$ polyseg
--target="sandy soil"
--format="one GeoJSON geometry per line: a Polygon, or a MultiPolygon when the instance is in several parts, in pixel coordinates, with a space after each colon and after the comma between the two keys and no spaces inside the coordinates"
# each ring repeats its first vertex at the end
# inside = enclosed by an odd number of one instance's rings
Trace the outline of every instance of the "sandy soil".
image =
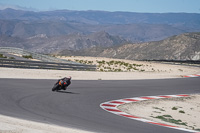
{"type": "Polygon", "coordinates": [[[29,121],[19,119],[6,116],[4,116],[0,115],[0,133],[91,133],[93,132],[85,131],[77,129],[62,127],[54,125],[40,123],[29,121]]]}
{"type": "Polygon", "coordinates": [[[199,123],[200,117],[200,95],[193,95],[189,97],[179,98],[175,98],[148,100],[146,101],[134,102],[122,105],[118,107],[121,110],[129,114],[140,117],[157,122],[162,123],[168,124],[184,128],[200,131],[200,121],[199,123]],[[168,119],[166,120],[172,119],[170,120],[174,122],[165,122],[164,119],[168,119]],[[179,123],[175,124],[174,120],[182,120],[180,121],[176,121],[179,123]]]}
{"type": "MultiPolygon", "coordinates": [[[[123,72],[150,72],[165,73],[184,72],[190,71],[191,73],[191,68],[193,69],[193,67],[184,67],[179,65],[172,65],[157,63],[153,62],[141,61],[128,60],[122,59],[117,59],[101,57],[94,57],[76,56],[71,56],[67,57],[63,56],[58,56],[58,58],[59,58],[71,61],[79,62],[92,65],[96,65],[97,67],[97,71],[101,71],[101,69],[106,72],[107,71],[112,71],[116,72],[117,71],[114,71],[119,69],[123,72]]],[[[200,68],[200,65],[199,66],[200,68]]]]}
{"type": "MultiPolygon", "coordinates": [[[[112,69],[115,70],[117,66],[117,68],[126,72],[115,72],[87,71],[77,71],[59,70],[55,70],[33,69],[27,69],[5,68],[0,68],[0,78],[12,78],[33,79],[58,79],[63,77],[72,76],[73,79],[78,80],[122,80],[143,79],[152,79],[173,78],[179,78],[183,76],[184,75],[196,74],[200,74],[200,70],[198,67],[184,66],[179,65],[163,64],[156,63],[150,62],[146,62],[127,60],[111,59],[107,58],[85,57],[62,57],[63,59],[74,60],[78,60],[76,59],[82,60],[93,61],[93,64],[99,66],[98,61],[102,61],[109,62],[114,60],[115,61],[122,61],[126,63],[133,64],[134,64],[135,68],[130,70],[131,71],[125,71],[128,69],[124,67],[126,66],[120,65],[119,66],[111,65],[109,66],[114,68],[112,69]]],[[[106,63],[99,68],[100,70],[104,65],[104,68],[107,68],[106,63]]]]}

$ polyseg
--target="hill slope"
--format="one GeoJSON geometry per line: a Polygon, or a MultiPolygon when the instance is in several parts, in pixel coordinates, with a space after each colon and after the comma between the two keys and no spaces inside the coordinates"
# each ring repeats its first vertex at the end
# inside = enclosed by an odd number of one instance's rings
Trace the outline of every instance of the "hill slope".
{"type": "Polygon", "coordinates": [[[77,33],[66,35],[61,36],[49,37],[44,34],[42,34],[31,37],[24,39],[18,37],[14,37],[2,35],[0,37],[0,46],[7,47],[14,47],[21,48],[35,52],[44,53],[49,53],[59,51],[63,49],[75,50],[79,50],[88,48],[97,47],[107,47],[119,45],[123,44],[128,43],[128,41],[118,36],[113,36],[103,31],[101,32],[97,32],[92,34],[86,35],[82,35],[84,34],[77,33]]]}
{"type": "Polygon", "coordinates": [[[119,58],[123,59],[142,60],[158,60],[162,59],[167,60],[200,60],[200,33],[187,33],[180,35],[171,37],[161,41],[143,43],[133,44],[128,44],[109,48],[103,49],[105,48],[97,48],[87,49],[80,51],[71,51],[67,50],[63,51],[60,52],[61,55],[75,55],[96,56],[104,57],[119,58]]]}

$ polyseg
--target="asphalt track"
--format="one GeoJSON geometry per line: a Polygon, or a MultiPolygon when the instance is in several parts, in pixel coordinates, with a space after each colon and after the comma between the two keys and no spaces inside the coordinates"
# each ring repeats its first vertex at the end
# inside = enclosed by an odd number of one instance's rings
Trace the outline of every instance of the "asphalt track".
{"type": "Polygon", "coordinates": [[[200,78],[183,78],[181,79],[171,79],[149,80],[141,80],[119,81],[105,81],[101,80],[95,81],[87,81],[73,80],[71,85],[66,92],[52,92],[51,89],[55,81],[56,80],[41,80],[7,79],[0,79],[0,114],[34,121],[53,124],[62,126],[82,129],[96,132],[119,133],[153,133],[157,132],[168,133],[183,133],[183,131],[178,130],[145,123],[121,117],[105,111],[99,107],[101,103],[112,100],[133,97],[178,94],[187,94],[200,93],[200,78]]]}

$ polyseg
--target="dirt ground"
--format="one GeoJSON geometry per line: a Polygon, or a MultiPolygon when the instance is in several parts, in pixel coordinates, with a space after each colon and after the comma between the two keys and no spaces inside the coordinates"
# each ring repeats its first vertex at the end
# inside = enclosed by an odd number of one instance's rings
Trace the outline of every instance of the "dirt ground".
{"type": "Polygon", "coordinates": [[[0,70],[0,78],[11,78],[32,79],[58,79],[64,77],[70,76],[75,80],[125,80],[146,79],[153,79],[174,78],[180,78],[184,76],[185,75],[196,74],[200,74],[200,70],[199,67],[186,66],[178,65],[164,64],[151,62],[147,62],[128,60],[112,59],[108,58],[86,57],[60,57],[63,59],[75,61],[76,60],[82,61],[93,62],[92,64],[97,66],[98,71],[78,71],[60,70],[56,70],[34,69],[23,69],[9,68],[5,68],[1,67],[0,70]]]}
{"type": "Polygon", "coordinates": [[[62,127],[54,125],[49,124],[45,124],[31,121],[24,120],[10,117],[6,116],[0,115],[0,133],[92,133],[92,132],[81,130],[80,129],[76,129],[68,127],[62,127]]]}
{"type": "Polygon", "coordinates": [[[175,98],[171,98],[157,99],[130,103],[119,106],[118,108],[123,111],[129,114],[140,117],[150,120],[160,123],[163,123],[172,125],[184,128],[189,129],[200,131],[200,121],[199,123],[200,117],[200,94],[198,95],[192,95],[189,97],[175,98]]]}

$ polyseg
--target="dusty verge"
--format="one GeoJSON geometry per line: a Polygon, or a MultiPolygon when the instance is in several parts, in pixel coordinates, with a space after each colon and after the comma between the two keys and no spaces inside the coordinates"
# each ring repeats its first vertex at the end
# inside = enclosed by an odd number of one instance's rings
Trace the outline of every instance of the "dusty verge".
{"type": "Polygon", "coordinates": [[[93,132],[85,131],[77,129],[62,127],[54,125],[39,123],[19,119],[6,116],[4,116],[0,115],[0,133],[81,133],[91,133],[93,132]]]}
{"type": "Polygon", "coordinates": [[[146,79],[154,79],[175,78],[180,78],[185,75],[196,74],[200,74],[200,69],[196,67],[189,67],[177,65],[170,65],[164,64],[160,65],[158,64],[154,64],[155,68],[159,68],[163,70],[159,72],[144,71],[146,72],[108,72],[88,71],[75,71],[59,70],[55,70],[35,69],[28,69],[10,68],[6,68],[0,67],[0,78],[8,78],[29,79],[57,79],[68,76],[72,76],[73,79],[78,80],[125,80],[146,79]]]}

